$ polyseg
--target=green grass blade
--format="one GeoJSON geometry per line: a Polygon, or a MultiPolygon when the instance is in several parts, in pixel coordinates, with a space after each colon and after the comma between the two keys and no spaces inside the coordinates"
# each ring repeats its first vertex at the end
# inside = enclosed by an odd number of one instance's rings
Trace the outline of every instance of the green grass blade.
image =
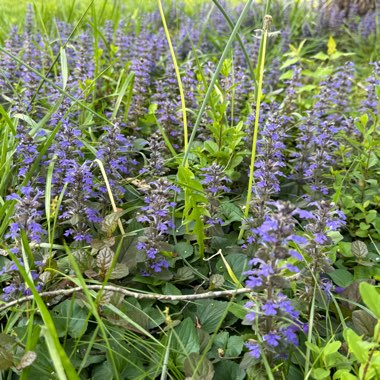
{"type": "Polygon", "coordinates": [[[74,104],[78,104],[81,107],[108,124],[110,124],[110,122],[107,118],[102,115],[98,113],[76,98],[64,90],[59,86],[35,69],[16,56],[9,52],[7,50],[0,46],[0,51],[7,55],[21,65],[26,67],[27,69],[31,71],[39,77],[45,80],[44,82],[48,83],[55,89],[66,96],[74,102],[74,104]]]}
{"type": "MultiPolygon", "coordinates": [[[[255,92],[257,92],[257,82],[255,72],[250,58],[243,42],[240,35],[238,33],[236,36],[243,53],[246,60],[247,65],[254,83],[255,88],[255,92]]],[[[233,31],[234,25],[234,23],[218,0],[212,0],[213,2],[222,14],[225,19],[233,31]]]]}
{"type": "Polygon", "coordinates": [[[111,119],[113,122],[117,115],[122,101],[128,88],[130,88],[131,84],[132,82],[133,84],[134,75],[135,74],[131,72],[127,77],[123,83],[120,89],[114,108],[111,118],[111,119]]]}
{"type": "MultiPolygon", "coordinates": [[[[34,283],[26,272],[25,268],[20,263],[17,257],[12,252],[8,251],[8,254],[16,265],[23,279],[31,291],[34,297],[45,326],[44,334],[51,358],[52,362],[57,373],[58,379],[63,380],[69,379],[75,380],[79,380],[79,377],[59,341],[55,326],[52,318],[47,307],[46,306],[35,287],[34,283]]],[[[24,246],[29,246],[29,245],[24,232],[22,235],[22,241],[24,246]]]]}
{"type": "MultiPolygon", "coordinates": [[[[61,49],[60,51],[51,65],[47,71],[45,76],[40,76],[42,79],[39,84],[37,88],[31,101],[32,104],[43,85],[45,81],[49,82],[51,82],[47,80],[47,77],[51,72],[55,66],[55,65],[60,57],[61,49]]],[[[89,5],[86,9],[66,40],[62,47],[64,49],[71,39],[81,24],[85,17],[95,0],[91,0],[90,4],[89,5]]],[[[35,74],[39,75],[39,72],[35,74]]]]}
{"type": "Polygon", "coordinates": [[[99,314],[98,309],[94,301],[90,292],[87,288],[86,283],[83,277],[78,265],[69,248],[66,245],[66,250],[71,265],[77,277],[77,279],[82,289],[88,303],[88,307],[95,318],[99,327],[102,336],[109,352],[109,356],[111,361],[113,372],[116,380],[120,379],[113,352],[111,348],[107,334],[107,331],[103,321],[99,314]]]}
{"type": "Polygon", "coordinates": [[[63,83],[62,89],[65,90],[66,88],[67,83],[68,79],[68,66],[66,53],[65,48],[61,47],[60,50],[61,69],[62,79],[62,85],[63,83]]]}
{"type": "Polygon", "coordinates": [[[253,1],[254,0],[247,0],[242,12],[228,40],[224,50],[216,68],[210,83],[199,111],[189,140],[188,145],[183,158],[182,166],[186,166],[187,161],[190,150],[198,129],[202,116],[209,101],[211,94],[223,65],[223,63],[227,56],[243,21],[253,1]]]}

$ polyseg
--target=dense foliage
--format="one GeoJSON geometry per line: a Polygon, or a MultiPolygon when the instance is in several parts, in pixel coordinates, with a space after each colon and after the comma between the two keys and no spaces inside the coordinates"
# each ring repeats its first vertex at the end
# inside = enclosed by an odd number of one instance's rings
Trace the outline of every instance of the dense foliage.
{"type": "Polygon", "coordinates": [[[6,379],[275,379],[380,379],[380,297],[375,282],[380,279],[380,47],[380,3],[363,11],[358,1],[343,10],[336,4],[293,1],[256,2],[248,0],[245,6],[209,0],[193,6],[159,1],[133,7],[117,2],[92,1],[87,9],[77,8],[75,2],[54,10],[37,4],[11,20],[0,35],[0,274],[1,290],[0,377],[6,379]]]}

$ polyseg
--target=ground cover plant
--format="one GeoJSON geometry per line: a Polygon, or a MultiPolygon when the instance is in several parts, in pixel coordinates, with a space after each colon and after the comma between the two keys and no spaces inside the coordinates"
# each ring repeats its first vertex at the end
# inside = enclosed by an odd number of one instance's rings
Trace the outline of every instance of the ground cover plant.
{"type": "Polygon", "coordinates": [[[293,1],[192,1],[61,1],[4,3],[0,5],[0,259],[0,379],[337,379],[380,379],[380,297],[376,284],[380,277],[380,41],[380,5],[378,1],[329,2],[293,1]]]}

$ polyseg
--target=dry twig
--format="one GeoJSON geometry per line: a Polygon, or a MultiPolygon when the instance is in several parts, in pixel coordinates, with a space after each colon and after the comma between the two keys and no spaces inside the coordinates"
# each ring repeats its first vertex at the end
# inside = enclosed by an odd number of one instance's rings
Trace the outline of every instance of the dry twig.
{"type": "MultiPolygon", "coordinates": [[[[86,289],[93,290],[99,290],[120,293],[126,296],[138,299],[146,299],[172,301],[186,301],[211,298],[235,296],[235,295],[249,293],[253,290],[249,288],[242,288],[234,290],[214,291],[196,294],[184,295],[165,295],[153,293],[141,293],[132,291],[119,287],[108,285],[104,286],[100,285],[88,285],[86,289]]],[[[84,290],[80,287],[75,287],[73,288],[42,292],[40,294],[41,297],[46,297],[67,296],[77,292],[81,292],[84,290]]],[[[34,299],[32,294],[4,304],[0,306],[0,312],[1,312],[13,306],[18,305],[34,299]]]]}

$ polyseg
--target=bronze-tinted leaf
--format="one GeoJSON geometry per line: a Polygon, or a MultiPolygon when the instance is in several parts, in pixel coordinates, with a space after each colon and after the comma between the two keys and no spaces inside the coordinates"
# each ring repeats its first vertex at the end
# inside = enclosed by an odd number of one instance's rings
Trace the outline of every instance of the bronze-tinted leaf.
{"type": "Polygon", "coordinates": [[[121,216],[123,215],[124,211],[120,211],[109,214],[103,220],[101,224],[101,231],[105,233],[109,238],[115,230],[116,230],[118,221],[121,216]]]}
{"type": "Polygon", "coordinates": [[[101,249],[98,254],[96,258],[96,262],[97,266],[102,273],[106,273],[110,267],[112,263],[114,255],[114,252],[108,247],[104,247],[106,248],[101,249]]]}
{"type": "Polygon", "coordinates": [[[72,253],[81,271],[86,271],[92,269],[94,260],[91,254],[83,250],[78,250],[72,253]]]}
{"type": "Polygon", "coordinates": [[[8,369],[13,366],[13,354],[5,348],[4,347],[0,347],[0,370],[4,370],[8,369]]]}
{"type": "Polygon", "coordinates": [[[113,293],[114,292],[107,291],[103,291],[101,296],[100,303],[100,304],[105,305],[110,303],[113,293]]]}
{"type": "Polygon", "coordinates": [[[5,348],[7,350],[11,350],[16,344],[16,337],[4,333],[0,333],[0,346],[1,348],[5,348]]]}
{"type": "Polygon", "coordinates": [[[354,330],[360,335],[364,335],[372,337],[373,336],[375,325],[376,327],[377,320],[370,315],[370,314],[363,310],[355,310],[352,314],[352,319],[354,326],[354,330]]]}
{"type": "Polygon", "coordinates": [[[357,241],[352,242],[351,249],[352,253],[356,258],[360,259],[364,259],[367,255],[368,254],[368,250],[367,245],[363,242],[359,240],[355,240],[357,241]]]}

